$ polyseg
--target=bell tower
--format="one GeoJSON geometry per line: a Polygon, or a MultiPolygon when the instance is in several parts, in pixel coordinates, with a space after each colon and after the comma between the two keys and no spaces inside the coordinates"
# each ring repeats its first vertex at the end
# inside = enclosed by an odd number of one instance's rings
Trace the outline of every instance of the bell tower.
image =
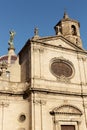
{"type": "Polygon", "coordinates": [[[76,45],[80,47],[82,47],[82,42],[80,36],[80,23],[77,21],[70,18],[69,17],[67,13],[65,11],[64,14],[63,19],[58,22],[54,28],[56,33],[56,35],[62,35],[67,39],[76,45]]]}

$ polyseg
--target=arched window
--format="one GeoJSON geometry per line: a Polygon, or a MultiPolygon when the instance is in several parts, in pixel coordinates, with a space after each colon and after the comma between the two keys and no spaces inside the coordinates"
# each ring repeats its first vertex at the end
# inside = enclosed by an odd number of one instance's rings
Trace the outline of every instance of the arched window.
{"type": "Polygon", "coordinates": [[[71,27],[72,33],[72,35],[77,35],[76,28],[73,24],[71,27]]]}

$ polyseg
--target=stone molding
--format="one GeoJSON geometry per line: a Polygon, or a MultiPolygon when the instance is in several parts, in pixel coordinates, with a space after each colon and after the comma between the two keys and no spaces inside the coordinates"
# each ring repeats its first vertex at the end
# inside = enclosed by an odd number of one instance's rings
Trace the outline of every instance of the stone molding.
{"type": "Polygon", "coordinates": [[[42,105],[46,105],[46,101],[44,100],[35,100],[34,98],[33,103],[34,103],[38,105],[38,104],[42,105]]]}
{"type": "Polygon", "coordinates": [[[79,55],[78,54],[77,59],[80,60],[86,61],[87,59],[87,57],[86,57],[79,55]]]}
{"type": "Polygon", "coordinates": [[[81,116],[82,115],[82,111],[75,106],[69,105],[64,105],[57,107],[53,109],[50,113],[51,115],[58,114],[65,114],[68,115],[66,114],[73,115],[80,115],[81,116]]]}
{"type": "Polygon", "coordinates": [[[38,52],[43,53],[44,52],[44,48],[36,46],[33,47],[34,52],[40,51],[38,52]]]}
{"type": "Polygon", "coordinates": [[[25,130],[25,128],[18,128],[18,130],[25,130]]]}
{"type": "Polygon", "coordinates": [[[73,78],[74,74],[75,74],[75,70],[74,66],[72,62],[68,60],[63,57],[55,57],[51,59],[50,64],[50,71],[57,79],[57,81],[68,83],[69,83],[71,78],[73,78]],[[60,75],[62,76],[57,75],[53,72],[52,68],[51,68],[53,63],[56,63],[54,62],[59,62],[57,63],[61,62],[65,64],[71,68],[72,70],[72,74],[68,77],[64,76],[66,75],[60,75]]]}
{"type": "Polygon", "coordinates": [[[9,105],[9,103],[5,102],[0,102],[0,107],[8,107],[9,105]]]}
{"type": "Polygon", "coordinates": [[[28,89],[29,85],[29,83],[25,82],[27,83],[22,83],[14,82],[16,83],[12,82],[2,81],[4,80],[0,81],[0,92],[3,93],[7,94],[5,93],[9,94],[7,93],[11,94],[9,93],[14,94],[23,94],[25,90],[26,91],[28,89]]]}

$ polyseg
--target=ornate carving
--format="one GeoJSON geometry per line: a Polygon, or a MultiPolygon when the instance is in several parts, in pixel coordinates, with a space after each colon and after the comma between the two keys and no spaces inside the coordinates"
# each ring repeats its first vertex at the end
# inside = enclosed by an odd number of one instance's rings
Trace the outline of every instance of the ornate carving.
{"type": "Polygon", "coordinates": [[[60,82],[58,81],[62,82],[69,83],[70,81],[71,80],[63,76],[59,76],[61,77],[57,77],[57,81],[60,82]]]}
{"type": "Polygon", "coordinates": [[[4,107],[8,107],[9,105],[9,103],[4,102],[0,102],[0,107],[3,106],[4,107]]]}
{"type": "Polygon", "coordinates": [[[2,91],[4,93],[9,93],[7,92],[11,93],[15,93],[13,94],[18,93],[24,93],[28,88],[30,84],[28,82],[24,83],[17,83],[15,82],[16,83],[12,82],[3,81],[5,82],[1,81],[0,82],[1,86],[0,84],[0,91],[2,91]]]}
{"type": "Polygon", "coordinates": [[[43,53],[44,52],[44,48],[40,47],[40,50],[39,48],[40,53],[43,53]]]}
{"type": "Polygon", "coordinates": [[[46,101],[44,100],[33,100],[33,103],[43,105],[47,104],[46,103],[46,101]]]}
{"type": "Polygon", "coordinates": [[[38,52],[42,53],[44,52],[44,48],[42,47],[41,47],[34,46],[33,48],[34,52],[40,51],[38,52]]]}
{"type": "Polygon", "coordinates": [[[73,64],[69,61],[63,58],[55,58],[53,59],[52,59],[51,63],[50,67],[51,65],[51,70],[53,74],[53,75],[57,77],[58,81],[65,81],[63,82],[68,81],[69,81],[69,79],[73,76],[74,72],[74,68],[73,64]]]}
{"type": "Polygon", "coordinates": [[[71,105],[64,105],[53,109],[50,113],[53,114],[64,114],[77,115],[82,115],[81,109],[80,111],[78,108],[71,105]]]}
{"type": "Polygon", "coordinates": [[[78,54],[77,59],[80,60],[86,61],[87,58],[83,56],[79,55],[78,54]]]}
{"type": "Polygon", "coordinates": [[[72,68],[66,63],[62,60],[58,60],[54,62],[53,62],[51,66],[52,71],[57,75],[60,76],[64,75],[62,76],[66,77],[70,77],[72,74],[72,68]]]}

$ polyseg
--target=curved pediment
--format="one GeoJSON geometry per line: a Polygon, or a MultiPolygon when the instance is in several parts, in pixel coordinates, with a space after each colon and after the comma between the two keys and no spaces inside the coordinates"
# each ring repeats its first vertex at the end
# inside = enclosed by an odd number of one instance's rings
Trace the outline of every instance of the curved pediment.
{"type": "Polygon", "coordinates": [[[82,111],[77,108],[77,107],[70,105],[64,105],[57,107],[53,109],[53,110],[49,113],[53,115],[54,114],[67,114],[78,115],[82,115],[82,111]]]}

